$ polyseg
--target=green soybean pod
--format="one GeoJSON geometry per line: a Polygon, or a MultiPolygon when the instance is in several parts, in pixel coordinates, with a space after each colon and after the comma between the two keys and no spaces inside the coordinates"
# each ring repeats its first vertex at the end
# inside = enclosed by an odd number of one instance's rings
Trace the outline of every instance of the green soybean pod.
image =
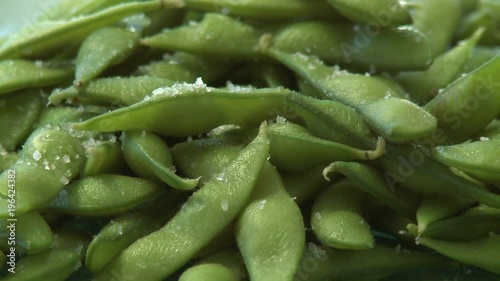
{"type": "Polygon", "coordinates": [[[267,138],[265,126],[262,126],[259,135],[228,164],[220,174],[210,179],[196,192],[192,195],[177,214],[161,229],[145,237],[138,240],[121,253],[117,258],[95,277],[94,281],[105,280],[118,276],[118,280],[137,280],[137,278],[144,278],[151,281],[162,280],[174,272],[191,259],[202,247],[206,245],[238,215],[248,201],[255,186],[257,176],[265,163],[269,153],[269,142],[267,138]],[[169,241],[166,244],[160,241],[169,241]],[[179,247],[184,250],[179,252],[179,247]]]}
{"type": "MultiPolygon", "coordinates": [[[[316,196],[320,192],[325,188],[329,186],[331,183],[325,180],[322,174],[324,167],[320,166],[303,172],[297,173],[280,173],[285,188],[290,195],[299,205],[303,205],[316,196]]],[[[337,180],[337,175],[335,174],[330,177],[330,179],[332,182],[337,180]]]]}
{"type": "Polygon", "coordinates": [[[104,78],[93,80],[79,88],[71,87],[64,89],[55,89],[48,98],[51,104],[57,105],[66,100],[70,103],[79,104],[92,104],[96,105],[105,104],[112,104],[120,106],[124,106],[133,104],[142,100],[147,96],[160,87],[173,86],[174,82],[170,80],[156,77],[146,76],[141,76],[137,77],[120,77],[104,78]]]}
{"type": "Polygon", "coordinates": [[[496,274],[500,274],[500,266],[498,263],[498,252],[500,249],[500,236],[495,235],[481,240],[465,243],[444,241],[421,237],[418,241],[423,245],[443,255],[455,260],[481,268],[496,274]]]}
{"type": "Polygon", "coordinates": [[[486,129],[479,134],[478,135],[478,139],[481,140],[493,140],[500,139],[500,120],[496,119],[495,119],[485,128],[486,129]]]}
{"type": "Polygon", "coordinates": [[[112,216],[134,208],[146,200],[159,194],[164,188],[164,186],[156,182],[140,178],[135,178],[119,175],[102,174],[100,175],[86,177],[73,182],[60,191],[58,195],[51,201],[46,204],[43,209],[67,214],[85,216],[112,216]]]}
{"type": "Polygon", "coordinates": [[[491,47],[477,46],[473,51],[471,54],[462,71],[463,73],[467,73],[472,71],[476,69],[485,63],[492,59],[497,55],[500,54],[500,48],[498,47],[491,47]]]}
{"type": "Polygon", "coordinates": [[[384,27],[393,26],[397,26],[411,23],[411,18],[409,12],[399,1],[395,0],[355,1],[343,0],[327,0],[336,10],[349,19],[354,22],[362,24],[370,24],[384,27]]]}
{"type": "Polygon", "coordinates": [[[1,230],[0,233],[0,238],[7,238],[10,236],[10,232],[15,231],[15,245],[21,249],[18,249],[29,254],[35,254],[41,252],[50,247],[53,239],[53,234],[51,228],[39,213],[33,211],[16,216],[17,221],[12,223],[7,219],[3,219],[0,223],[1,230]]]}
{"type": "Polygon", "coordinates": [[[34,25],[29,25],[17,33],[10,36],[9,39],[0,46],[0,59],[24,57],[38,57],[51,55],[57,52],[61,46],[81,41],[94,31],[100,28],[110,25],[123,18],[134,14],[146,12],[164,8],[178,8],[183,6],[183,3],[177,0],[153,0],[155,1],[137,2],[132,2],[121,5],[117,5],[95,13],[72,19],[68,21],[42,21],[34,25]]]}
{"type": "Polygon", "coordinates": [[[347,181],[342,181],[329,187],[319,194],[315,200],[312,208],[311,221],[312,229],[320,241],[327,246],[338,249],[355,250],[364,250],[373,248],[375,243],[373,236],[370,231],[370,227],[362,216],[362,206],[366,198],[366,194],[347,181]]]}
{"type": "Polygon", "coordinates": [[[62,67],[52,67],[41,61],[34,62],[20,59],[14,59],[12,60],[4,60],[0,61],[0,96],[12,92],[23,89],[41,87],[50,86],[65,82],[73,76],[73,69],[62,67]]]}
{"type": "Polygon", "coordinates": [[[165,142],[158,136],[153,133],[148,132],[130,131],[126,131],[123,135],[122,148],[125,160],[133,172],[141,177],[155,180],[159,180],[176,189],[183,190],[190,190],[194,188],[198,185],[198,179],[185,179],[175,174],[171,153],[165,142]]]}
{"type": "Polygon", "coordinates": [[[215,253],[200,260],[198,263],[184,271],[179,278],[179,281],[195,281],[199,280],[212,281],[243,281],[246,274],[246,270],[243,262],[239,256],[239,253],[233,249],[229,249],[215,253]]]}
{"type": "Polygon", "coordinates": [[[0,147],[0,173],[7,169],[11,166],[15,164],[19,158],[19,156],[17,152],[8,152],[4,149],[0,147]]]}
{"type": "Polygon", "coordinates": [[[76,60],[75,80],[74,85],[78,87],[97,77],[105,71],[109,66],[121,63],[129,57],[139,44],[140,37],[139,33],[115,27],[107,27],[95,31],[88,36],[83,42],[79,50],[76,60]]]}
{"type": "Polygon", "coordinates": [[[457,29],[455,37],[459,39],[465,38],[469,36],[479,29],[483,29],[484,33],[479,42],[481,45],[494,46],[497,40],[496,35],[496,28],[494,20],[492,13],[488,10],[483,9],[479,9],[479,10],[472,12],[464,17],[460,23],[457,29]]]}
{"type": "Polygon", "coordinates": [[[0,130],[2,133],[0,136],[0,146],[7,152],[13,151],[22,143],[32,130],[33,126],[40,114],[42,106],[42,101],[40,93],[36,90],[28,90],[20,92],[1,98],[0,99],[0,130]]]}
{"type": "Polygon", "coordinates": [[[110,140],[96,143],[95,146],[89,143],[86,147],[87,155],[84,165],[80,173],[80,178],[101,174],[114,174],[126,171],[126,165],[123,153],[121,149],[120,144],[116,141],[115,136],[112,136],[110,140]]]}
{"type": "Polygon", "coordinates": [[[249,203],[238,217],[235,228],[236,240],[250,275],[251,280],[293,280],[294,275],[298,268],[303,251],[305,240],[304,224],[299,207],[286,191],[276,169],[268,163],[263,168],[257,179],[256,186],[249,203]]]}
{"type": "Polygon", "coordinates": [[[131,0],[83,0],[76,3],[70,0],[60,0],[49,10],[44,11],[43,15],[41,16],[40,20],[44,21],[49,20],[69,20],[72,18],[89,14],[109,7],[115,5],[126,2],[131,2],[131,0]]]}

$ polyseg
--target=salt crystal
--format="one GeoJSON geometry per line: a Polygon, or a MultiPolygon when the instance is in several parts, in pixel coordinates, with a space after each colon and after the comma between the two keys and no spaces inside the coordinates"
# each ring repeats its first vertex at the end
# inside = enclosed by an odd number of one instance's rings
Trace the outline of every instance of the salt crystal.
{"type": "Polygon", "coordinates": [[[225,200],[224,199],[221,203],[221,207],[223,211],[228,211],[228,202],[225,200]]]}
{"type": "Polygon", "coordinates": [[[32,156],[35,161],[39,161],[41,159],[41,155],[40,151],[36,150],[35,150],[32,156]]]}
{"type": "Polygon", "coordinates": [[[258,202],[258,208],[262,210],[264,208],[265,204],[267,201],[268,200],[264,199],[258,202]]]}

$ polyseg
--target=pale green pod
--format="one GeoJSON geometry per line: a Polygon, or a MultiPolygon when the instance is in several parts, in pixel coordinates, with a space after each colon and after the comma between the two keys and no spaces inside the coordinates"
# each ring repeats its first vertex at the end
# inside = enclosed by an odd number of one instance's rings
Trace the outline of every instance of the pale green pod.
{"type": "Polygon", "coordinates": [[[5,238],[5,239],[9,238],[11,232],[15,232],[15,244],[10,244],[11,240],[9,239],[9,245],[17,247],[16,250],[30,254],[35,254],[43,251],[49,248],[53,240],[53,234],[51,228],[39,213],[33,211],[17,216],[15,221],[7,218],[0,220],[0,239],[5,238]]]}
{"type": "Polygon", "coordinates": [[[327,0],[331,5],[343,15],[352,21],[363,24],[379,25],[380,26],[385,27],[402,25],[411,23],[411,18],[407,9],[397,0],[374,0],[370,1],[352,0],[327,0]]]}
{"type": "Polygon", "coordinates": [[[239,255],[234,249],[229,249],[215,253],[202,259],[196,264],[184,271],[179,278],[179,281],[197,281],[201,280],[208,281],[241,281],[245,280],[246,274],[245,264],[244,264],[239,255]]]}
{"type": "Polygon", "coordinates": [[[87,154],[85,163],[80,173],[80,177],[94,176],[100,174],[114,174],[124,172],[126,169],[126,165],[123,153],[120,146],[120,143],[116,141],[115,136],[111,136],[111,140],[100,142],[99,141],[96,145],[86,146],[87,154]]]}

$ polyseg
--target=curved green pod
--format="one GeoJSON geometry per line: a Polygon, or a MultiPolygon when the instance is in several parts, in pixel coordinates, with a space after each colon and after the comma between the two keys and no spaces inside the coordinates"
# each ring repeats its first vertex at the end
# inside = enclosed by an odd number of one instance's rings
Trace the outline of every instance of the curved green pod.
{"type": "Polygon", "coordinates": [[[94,104],[98,105],[102,103],[123,106],[130,105],[140,101],[157,89],[162,87],[173,86],[174,82],[170,80],[156,77],[146,76],[141,76],[137,77],[120,77],[104,78],[93,80],[79,88],[71,87],[64,89],[55,89],[48,98],[51,104],[57,105],[66,100],[71,103],[80,104],[94,104]]]}
{"type": "Polygon", "coordinates": [[[454,215],[472,206],[474,203],[473,201],[462,198],[457,198],[446,195],[428,195],[424,196],[418,207],[416,211],[416,217],[418,229],[419,234],[425,233],[428,225],[454,215]]]}
{"type": "Polygon", "coordinates": [[[425,106],[426,110],[437,118],[438,122],[438,126],[444,133],[448,142],[457,143],[463,142],[477,134],[481,131],[494,119],[500,114],[500,87],[499,82],[495,79],[500,68],[500,55],[496,57],[484,64],[480,67],[457,80],[448,86],[425,106]]]}
{"type": "Polygon", "coordinates": [[[499,54],[500,54],[500,48],[498,47],[491,47],[477,46],[473,51],[471,54],[462,71],[463,73],[467,73],[473,71],[485,63],[489,61],[499,54]]]}
{"type": "Polygon", "coordinates": [[[495,46],[497,39],[496,37],[497,31],[496,23],[494,21],[494,17],[491,11],[483,9],[479,9],[465,16],[460,23],[457,29],[455,37],[459,39],[465,38],[469,36],[479,29],[483,29],[484,33],[479,42],[482,45],[491,46],[495,46]]]}
{"type": "MultiPolygon", "coordinates": [[[[307,203],[310,199],[314,198],[320,192],[331,184],[331,182],[326,181],[323,176],[322,172],[325,167],[321,166],[299,173],[280,173],[282,180],[286,190],[295,201],[300,205],[307,203]]],[[[336,176],[335,174],[330,177],[330,181],[336,181],[336,176]]]]}
{"type": "Polygon", "coordinates": [[[375,243],[373,236],[370,231],[370,227],[362,216],[362,207],[366,194],[358,189],[352,184],[346,181],[342,181],[329,187],[319,194],[315,200],[312,208],[311,217],[311,223],[312,229],[320,241],[327,246],[338,249],[353,250],[365,250],[373,248],[375,243]]]}
{"type": "Polygon", "coordinates": [[[68,214],[86,216],[112,216],[134,208],[146,200],[159,194],[164,188],[161,184],[149,180],[118,175],[101,174],[99,175],[86,177],[71,183],[60,191],[58,195],[44,206],[43,209],[68,214]]]}
{"type": "Polygon", "coordinates": [[[237,244],[249,273],[251,280],[293,280],[294,275],[298,268],[303,252],[303,247],[305,240],[304,224],[300,210],[297,204],[287,192],[277,171],[274,167],[267,163],[263,168],[257,179],[255,190],[248,204],[241,213],[236,222],[235,231],[237,244]]]}
{"type": "Polygon", "coordinates": [[[80,173],[80,177],[94,176],[100,174],[113,174],[122,172],[126,170],[126,165],[123,152],[122,151],[120,145],[114,138],[112,135],[111,140],[99,142],[94,146],[90,145],[90,146],[86,148],[87,152],[87,156],[83,167],[80,173]]]}
{"type": "Polygon", "coordinates": [[[83,42],[79,50],[76,60],[75,80],[74,85],[79,87],[91,80],[101,75],[109,66],[121,63],[135,50],[139,43],[140,35],[136,32],[114,27],[106,27],[95,31],[88,36],[83,42]]]}
{"type": "Polygon", "coordinates": [[[42,106],[42,101],[40,93],[36,90],[29,90],[20,92],[1,98],[0,99],[0,133],[0,150],[13,151],[22,143],[32,130],[33,126],[40,114],[42,106]]]}
{"type": "Polygon", "coordinates": [[[318,0],[283,0],[271,1],[259,0],[249,1],[227,0],[186,0],[186,8],[212,12],[224,11],[231,16],[262,20],[272,20],[270,21],[286,20],[296,18],[315,18],[335,20],[342,18],[336,11],[328,6],[324,1],[318,0]]]}
{"type": "Polygon", "coordinates": [[[393,89],[379,80],[359,74],[353,74],[337,69],[328,67],[315,57],[307,56],[299,53],[293,55],[280,52],[274,49],[270,49],[265,52],[296,72],[323,93],[326,98],[341,102],[356,109],[370,126],[374,130],[390,142],[400,142],[413,140],[430,135],[437,125],[435,118],[416,105],[406,100],[397,97],[399,93],[393,93],[393,89]]]}
{"type": "Polygon", "coordinates": [[[348,0],[327,0],[337,11],[355,23],[377,25],[382,27],[397,26],[411,23],[411,19],[409,11],[397,0],[378,0],[370,1],[354,0],[356,1],[348,0]]]}
{"type": "Polygon", "coordinates": [[[192,25],[185,25],[172,29],[168,29],[159,34],[153,36],[142,40],[142,44],[154,48],[181,51],[198,55],[223,58],[228,59],[250,59],[259,56],[257,47],[261,33],[257,31],[251,26],[243,23],[235,19],[219,14],[207,13],[201,21],[192,25]],[[232,40],[235,38],[239,38],[239,40],[232,40]]]}
{"type": "Polygon", "coordinates": [[[188,179],[182,178],[175,173],[171,153],[166,143],[159,137],[153,133],[147,132],[131,131],[127,131],[123,133],[122,147],[124,158],[128,165],[135,174],[147,179],[159,180],[176,189],[183,190],[193,190],[198,184],[198,179],[188,179]]]}
{"type": "Polygon", "coordinates": [[[255,186],[257,176],[265,163],[269,152],[269,142],[266,135],[265,127],[261,127],[261,131],[254,141],[241,151],[235,159],[228,164],[220,174],[210,179],[196,192],[192,195],[177,214],[161,229],[145,237],[138,240],[121,253],[117,258],[95,277],[94,281],[109,280],[115,276],[119,276],[123,281],[141,278],[152,281],[162,280],[180,268],[194,256],[202,247],[206,245],[238,215],[245,206],[249,199],[255,186]],[[168,244],[160,242],[169,240],[168,244]],[[180,253],[179,248],[184,249],[180,253]]]}
{"type": "Polygon", "coordinates": [[[61,45],[70,45],[73,43],[81,41],[94,31],[105,26],[112,24],[125,17],[135,14],[166,8],[177,8],[182,7],[183,3],[177,0],[153,0],[155,1],[137,2],[132,2],[121,5],[117,5],[95,13],[75,18],[68,21],[45,21],[39,22],[34,25],[29,25],[17,33],[10,36],[7,41],[0,45],[0,59],[24,57],[38,57],[50,55],[57,53],[61,45]]]}
{"type": "MultiPolygon", "coordinates": [[[[39,213],[32,211],[20,215],[16,217],[17,221],[13,222],[6,219],[1,220],[0,225],[0,239],[5,238],[5,239],[9,238],[11,231],[15,231],[15,246],[20,250],[29,254],[35,254],[43,251],[50,247],[53,240],[53,234],[51,228],[39,213]]],[[[13,245],[10,242],[9,245],[13,245]]]]}
{"type": "Polygon", "coordinates": [[[229,249],[215,253],[202,259],[196,264],[192,266],[182,273],[183,274],[179,277],[179,281],[196,281],[200,280],[211,281],[243,281],[246,274],[245,266],[238,253],[233,249],[229,249]]]}
{"type": "Polygon", "coordinates": [[[43,15],[41,16],[40,20],[44,21],[49,20],[55,21],[58,20],[69,20],[75,17],[86,15],[105,9],[114,5],[120,4],[126,2],[130,2],[133,0],[82,0],[77,3],[71,0],[59,0],[58,2],[54,3],[52,9],[44,11],[43,15]]]}
{"type": "MultiPolygon", "coordinates": [[[[42,87],[56,85],[70,80],[73,75],[73,71],[71,68],[61,67],[54,67],[41,61],[34,62],[20,59],[15,59],[11,60],[4,60],[0,61],[0,95],[13,92],[19,90],[30,88],[42,87]]],[[[18,95],[23,93],[14,93],[18,95]]]]}
{"type": "Polygon", "coordinates": [[[445,164],[459,169],[476,179],[489,183],[500,184],[500,160],[497,154],[500,148],[500,140],[492,139],[493,140],[478,141],[469,143],[459,144],[451,146],[439,146],[434,149],[432,156],[435,159],[445,164]]]}
{"type": "Polygon", "coordinates": [[[338,63],[349,64],[368,70],[371,68],[380,71],[386,70],[390,71],[403,70],[424,70],[432,63],[434,56],[429,40],[416,28],[409,26],[396,27],[389,29],[372,29],[368,26],[345,24],[334,24],[316,21],[306,21],[289,24],[273,34],[272,47],[276,50],[292,54],[300,53],[317,56],[327,63],[334,64],[338,63]],[[413,50],[406,52],[401,52],[401,50],[413,50]]]}
{"type": "Polygon", "coordinates": [[[377,146],[374,150],[369,151],[356,149],[342,144],[329,141],[311,135],[304,127],[288,122],[283,123],[277,123],[269,126],[268,132],[271,144],[270,153],[271,157],[271,161],[278,169],[288,172],[297,172],[302,171],[322,165],[327,165],[332,162],[340,161],[369,160],[379,158],[385,151],[385,143],[383,139],[379,139],[377,146]],[[292,154],[288,153],[293,150],[292,154]]]}
{"type": "Polygon", "coordinates": [[[494,119],[485,129],[485,130],[478,134],[477,139],[482,140],[495,140],[500,139],[500,120],[498,119],[494,119]]]}
{"type": "Polygon", "coordinates": [[[440,91],[462,74],[463,69],[476,45],[481,37],[484,30],[480,29],[475,32],[471,37],[464,41],[460,42],[453,48],[436,58],[428,70],[424,71],[404,72],[400,72],[394,79],[399,83],[409,92],[412,99],[418,103],[426,103],[439,93],[440,91]]]}
{"type": "Polygon", "coordinates": [[[500,250],[500,236],[495,236],[472,242],[465,243],[444,241],[436,240],[423,237],[418,240],[421,244],[445,256],[461,262],[479,267],[496,274],[500,274],[500,266],[498,263],[498,253],[500,250]]]}

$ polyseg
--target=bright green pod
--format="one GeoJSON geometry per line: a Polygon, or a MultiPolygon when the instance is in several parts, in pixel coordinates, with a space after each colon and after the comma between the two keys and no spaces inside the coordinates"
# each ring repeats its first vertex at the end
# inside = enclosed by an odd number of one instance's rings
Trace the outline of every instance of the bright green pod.
{"type": "Polygon", "coordinates": [[[53,20],[51,21],[60,20],[69,20],[75,17],[86,15],[90,14],[109,7],[126,2],[130,2],[133,0],[81,0],[77,2],[70,0],[59,0],[56,2],[50,4],[55,5],[46,10],[45,9],[40,20],[42,21],[53,20]]]}
{"type": "Polygon", "coordinates": [[[434,57],[429,40],[419,30],[409,26],[396,27],[388,29],[378,29],[372,30],[369,25],[333,24],[325,22],[306,21],[289,24],[275,33],[272,42],[272,47],[279,51],[293,54],[300,53],[317,56],[327,63],[334,64],[338,63],[349,64],[367,70],[374,69],[378,71],[387,70],[391,71],[404,70],[423,70],[428,68],[434,57]],[[410,52],[401,52],[401,50],[413,50],[410,52]]]}
{"type": "Polygon", "coordinates": [[[237,219],[235,230],[238,247],[242,255],[249,273],[251,280],[294,280],[294,275],[298,268],[303,252],[303,247],[305,240],[304,224],[301,212],[297,204],[286,191],[277,170],[268,162],[263,168],[257,179],[255,190],[248,204],[237,219]]]}
{"type": "Polygon", "coordinates": [[[494,48],[490,47],[477,46],[473,51],[462,71],[463,73],[467,73],[473,71],[485,63],[489,61],[499,54],[500,54],[500,48],[498,47],[494,48]]]}
{"type": "Polygon", "coordinates": [[[500,160],[497,154],[500,148],[500,139],[494,139],[492,140],[488,140],[459,144],[451,146],[439,146],[434,149],[432,156],[435,159],[445,164],[459,169],[476,179],[486,182],[496,184],[500,184],[500,160]]]}
{"type": "Polygon", "coordinates": [[[494,119],[500,114],[500,84],[494,80],[500,68],[500,55],[480,67],[452,83],[447,87],[426,105],[425,109],[437,118],[439,127],[447,138],[447,142],[460,143],[472,137],[480,132],[494,119]]]}
{"type": "Polygon", "coordinates": [[[138,239],[147,235],[161,228],[178,210],[180,201],[184,197],[172,191],[161,195],[152,202],[151,205],[143,209],[123,214],[114,218],[100,230],[91,242],[86,253],[85,265],[92,273],[98,273],[124,250],[138,239]]]}
{"type": "Polygon", "coordinates": [[[75,80],[74,85],[78,87],[99,76],[109,67],[120,63],[127,59],[137,47],[139,43],[140,37],[139,33],[115,27],[107,27],[95,31],[88,36],[83,42],[79,50],[76,60],[75,80]]]}
{"type": "Polygon", "coordinates": [[[123,153],[121,149],[120,143],[116,141],[115,136],[112,136],[109,141],[98,142],[94,145],[89,145],[86,147],[87,155],[85,163],[80,173],[80,178],[102,174],[119,174],[126,171],[126,165],[123,153]]]}
{"type": "Polygon", "coordinates": [[[457,29],[455,37],[459,39],[465,38],[469,36],[479,29],[483,29],[484,33],[479,42],[479,44],[484,45],[494,46],[497,40],[496,36],[497,28],[494,21],[492,13],[488,10],[480,9],[465,16],[465,17],[461,22],[457,29]]]}
{"type": "Polygon", "coordinates": [[[391,142],[400,142],[413,140],[431,134],[437,124],[434,117],[416,105],[406,100],[398,98],[391,88],[379,80],[363,75],[350,73],[326,66],[317,58],[300,54],[290,55],[270,48],[267,53],[293,70],[313,85],[329,99],[336,100],[354,108],[364,117],[366,122],[378,133],[391,142]]]}
{"type": "Polygon", "coordinates": [[[101,11],[86,16],[78,17],[68,21],[43,21],[33,25],[29,25],[17,33],[10,36],[8,40],[0,46],[0,59],[24,57],[40,57],[50,55],[58,52],[62,46],[70,45],[77,42],[83,41],[89,34],[98,29],[114,23],[123,18],[134,14],[147,12],[164,8],[178,8],[183,6],[183,3],[177,0],[154,0],[142,2],[132,2],[121,5],[117,5],[101,11]]]}
{"type": "Polygon", "coordinates": [[[498,263],[498,253],[500,250],[500,236],[495,235],[495,236],[472,242],[464,243],[435,240],[422,237],[418,240],[421,244],[443,255],[455,260],[484,269],[496,274],[500,274],[500,266],[498,263]]]}
{"type": "Polygon", "coordinates": [[[182,273],[178,280],[181,281],[197,281],[201,280],[208,281],[243,281],[246,275],[246,271],[245,266],[238,253],[233,249],[229,249],[215,253],[202,259],[196,264],[192,266],[182,273]]]}
{"type": "Polygon", "coordinates": [[[334,248],[348,250],[365,250],[373,248],[375,243],[373,236],[370,231],[370,227],[362,216],[362,206],[366,198],[366,194],[358,189],[352,184],[346,181],[342,181],[329,187],[319,194],[312,207],[311,220],[311,225],[312,229],[320,241],[325,245],[334,248]]]}
{"type": "Polygon", "coordinates": [[[166,143],[158,136],[151,132],[127,131],[123,135],[122,146],[123,154],[128,165],[135,174],[141,177],[161,181],[173,188],[181,190],[193,190],[198,184],[198,179],[186,179],[181,177],[175,173],[171,153],[166,143]]]}
{"type": "Polygon", "coordinates": [[[329,3],[338,11],[343,15],[352,21],[357,23],[374,25],[379,27],[397,26],[411,23],[411,18],[408,10],[397,0],[374,0],[370,1],[354,0],[356,1],[348,0],[328,0],[329,3]]]}
{"type": "Polygon", "coordinates": [[[364,164],[352,162],[334,162],[324,169],[323,174],[328,181],[328,174],[332,172],[342,173],[345,176],[360,189],[368,193],[385,204],[390,208],[411,218],[415,212],[418,199],[414,194],[407,193],[403,190],[391,190],[387,184],[382,173],[375,168],[364,164]]]}
{"type": "MultiPolygon", "coordinates": [[[[331,184],[331,182],[326,181],[323,176],[322,173],[324,166],[320,166],[300,173],[281,173],[282,180],[286,190],[290,195],[299,205],[303,205],[311,199],[315,197],[320,192],[331,184]]],[[[331,181],[336,181],[335,174],[331,176],[331,181]]]]}
{"type": "Polygon", "coordinates": [[[66,100],[71,103],[80,104],[94,104],[98,105],[103,103],[108,104],[113,104],[121,106],[131,105],[142,100],[149,95],[155,90],[162,87],[173,86],[174,82],[170,80],[156,77],[146,76],[123,78],[125,77],[117,77],[97,79],[89,82],[78,89],[72,86],[65,89],[55,89],[49,97],[50,103],[57,105],[66,100]]]}
{"type": "Polygon", "coordinates": [[[33,62],[25,60],[16,59],[14,60],[4,60],[0,62],[0,95],[24,89],[56,85],[68,81],[73,75],[73,71],[71,68],[61,67],[54,67],[40,61],[33,62]]]}
{"type": "Polygon", "coordinates": [[[427,36],[432,46],[432,52],[435,57],[443,53],[449,46],[452,42],[453,36],[461,18],[462,14],[462,9],[460,0],[442,0],[438,1],[434,0],[413,0],[409,3],[414,3],[415,7],[412,13],[413,25],[427,36]]]}
{"type": "Polygon", "coordinates": [[[409,92],[412,99],[419,104],[426,103],[439,93],[440,91],[462,74],[463,69],[471,54],[482,35],[484,30],[480,29],[465,41],[459,42],[457,46],[444,53],[436,58],[428,70],[424,71],[404,72],[400,72],[394,79],[399,83],[409,92]]]}
{"type": "Polygon", "coordinates": [[[315,137],[302,126],[288,122],[278,123],[269,126],[268,132],[271,143],[270,153],[271,157],[271,161],[275,166],[282,171],[291,172],[298,172],[313,168],[322,165],[327,165],[332,162],[339,161],[369,160],[379,158],[385,151],[385,143],[383,139],[380,139],[375,149],[370,151],[360,150],[349,146],[315,137]]]}
{"type": "Polygon", "coordinates": [[[177,214],[161,229],[145,237],[138,240],[125,250],[93,280],[97,281],[104,280],[108,281],[117,276],[124,281],[135,280],[142,278],[151,281],[157,281],[162,280],[173,273],[185,264],[204,246],[208,244],[221,231],[235,219],[248,202],[255,186],[257,177],[266,161],[269,150],[269,142],[266,135],[266,127],[262,126],[259,135],[226,166],[221,173],[210,179],[197,191],[192,195],[177,214]],[[160,241],[170,241],[166,244],[160,241]]]}
{"type": "Polygon", "coordinates": [[[258,56],[259,54],[257,47],[261,33],[257,31],[251,26],[243,23],[235,19],[219,14],[207,13],[201,21],[193,24],[181,26],[173,29],[168,29],[157,35],[142,40],[142,44],[154,48],[187,52],[196,55],[208,56],[229,59],[250,59],[258,56]],[[234,38],[239,38],[239,40],[234,40],[234,38]]]}
{"type": "Polygon", "coordinates": [[[295,89],[295,82],[290,71],[280,64],[265,62],[247,62],[240,67],[229,76],[226,85],[228,88],[232,85],[251,85],[258,88],[267,87],[283,87],[289,89],[295,89]]]}
{"type": "Polygon", "coordinates": [[[44,206],[43,209],[67,214],[83,216],[113,216],[134,208],[148,199],[157,195],[164,189],[163,185],[149,180],[118,175],[100,174],[102,175],[90,176],[73,182],[61,190],[58,195],[44,206]]]}
{"type": "Polygon", "coordinates": [[[232,0],[186,0],[186,8],[212,12],[221,12],[236,17],[241,17],[260,20],[269,20],[273,21],[282,20],[286,20],[296,18],[315,18],[335,20],[341,18],[338,13],[327,5],[324,1],[318,0],[276,0],[271,2],[263,0],[244,1],[232,0]]]}
{"type": "Polygon", "coordinates": [[[15,273],[9,273],[0,280],[5,281],[38,281],[42,280],[61,281],[67,280],[69,276],[82,266],[82,259],[84,255],[86,246],[88,245],[88,238],[81,234],[72,231],[64,230],[60,230],[54,234],[54,240],[50,248],[40,253],[26,256],[19,260],[16,264],[15,273]]]}
{"type": "Polygon", "coordinates": [[[30,254],[35,254],[44,251],[51,246],[53,239],[53,234],[51,228],[40,214],[34,211],[22,214],[16,217],[16,222],[8,218],[0,220],[0,238],[9,238],[10,232],[15,231],[15,246],[19,249],[15,249],[30,254]]]}
{"type": "Polygon", "coordinates": [[[0,99],[0,133],[0,150],[13,151],[22,143],[32,130],[35,123],[39,116],[42,106],[42,101],[40,93],[38,90],[29,90],[27,91],[20,92],[1,98],[0,99]]]}

